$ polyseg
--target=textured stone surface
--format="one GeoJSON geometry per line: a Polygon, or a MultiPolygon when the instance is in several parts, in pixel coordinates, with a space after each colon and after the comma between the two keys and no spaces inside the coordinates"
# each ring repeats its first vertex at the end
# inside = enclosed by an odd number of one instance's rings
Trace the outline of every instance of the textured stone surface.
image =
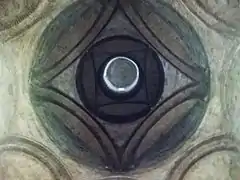
{"type": "MultiPolygon", "coordinates": [[[[185,175],[173,180],[206,180],[210,179],[223,180],[239,180],[239,145],[236,139],[240,139],[240,116],[239,112],[240,98],[239,74],[240,70],[239,57],[240,59],[239,48],[240,40],[237,38],[229,38],[218,32],[224,32],[224,34],[238,35],[238,22],[237,15],[225,15],[224,11],[228,10],[229,13],[234,13],[237,6],[237,1],[228,1],[232,3],[228,4],[223,1],[216,3],[209,4],[210,1],[200,1],[209,12],[218,14],[214,18],[219,17],[230,24],[228,29],[220,23],[211,24],[204,22],[202,16],[196,16],[197,6],[187,6],[189,1],[171,1],[171,5],[183,16],[187,19],[198,33],[206,51],[209,59],[211,72],[211,95],[208,107],[202,123],[192,138],[191,138],[167,160],[161,161],[152,168],[144,169],[138,169],[134,171],[126,173],[121,173],[122,176],[131,177],[142,180],[148,179],[155,180],[171,180],[171,172],[178,170],[176,175],[183,174],[185,175]],[[199,155],[207,153],[209,151],[215,151],[196,162],[191,164],[199,155]],[[211,145],[200,146],[203,141],[211,142],[211,145]],[[215,140],[210,139],[215,136],[220,137],[215,140]],[[225,134],[233,134],[229,137],[225,134]],[[185,168],[190,166],[186,172],[185,168]],[[230,16],[234,17],[229,21],[230,16]]],[[[72,176],[72,180],[83,179],[93,180],[111,176],[113,175],[110,171],[94,169],[82,163],[78,163],[61,152],[51,141],[39,122],[31,106],[28,89],[30,66],[37,48],[39,37],[48,24],[58,12],[66,7],[71,1],[66,1],[62,2],[59,0],[53,7],[55,11],[50,15],[40,21],[20,36],[1,45],[0,50],[0,133],[1,139],[12,134],[19,135],[23,135],[44,144],[53,151],[54,155],[64,163],[66,168],[72,176]]],[[[30,155],[25,155],[21,149],[19,153],[13,152],[6,152],[0,155],[0,178],[9,180],[18,178],[21,179],[37,179],[44,174],[46,178],[54,179],[46,166],[32,159],[30,155]]],[[[20,6],[22,11],[16,11],[15,16],[10,17],[9,13],[1,12],[6,14],[0,16],[4,19],[1,27],[10,27],[12,22],[19,21],[18,18],[23,16],[29,12],[22,12],[25,6],[20,6]]],[[[17,6],[11,6],[16,1],[2,1],[0,5],[8,6],[14,9],[17,6]]],[[[4,29],[2,35],[9,37],[4,29]]],[[[11,36],[20,29],[7,32],[12,32],[11,36]]],[[[157,1],[151,0],[155,4],[157,1]]],[[[34,4],[35,0],[30,2],[34,4]]]]}
{"type": "Polygon", "coordinates": [[[51,174],[48,169],[47,169],[42,165],[34,161],[34,159],[29,158],[17,153],[2,153],[0,157],[1,158],[0,167],[0,171],[1,175],[0,176],[2,180],[14,179],[19,180],[30,180],[34,179],[39,180],[43,179],[49,180],[53,179],[51,174]]]}
{"type": "Polygon", "coordinates": [[[4,0],[0,2],[0,41],[5,41],[23,33],[30,28],[39,21],[48,15],[50,15],[50,12],[55,9],[53,9],[54,3],[55,5],[55,0],[19,0],[21,1],[15,0],[4,0]]]}
{"type": "Polygon", "coordinates": [[[240,159],[236,157],[236,155],[229,154],[223,151],[224,152],[219,153],[219,152],[208,156],[203,159],[192,166],[189,173],[182,179],[185,180],[192,179],[205,180],[238,180],[240,177],[240,172],[239,174],[240,166],[235,162],[233,162],[239,160],[240,159]],[[220,173],[215,173],[217,172],[222,172],[220,173]]]}
{"type": "Polygon", "coordinates": [[[0,21],[1,21],[0,31],[11,28],[13,26],[19,23],[26,18],[32,13],[35,11],[38,6],[40,2],[39,0],[35,0],[31,1],[27,0],[28,1],[21,0],[23,1],[9,0],[11,1],[3,0],[0,5],[1,7],[0,21]]]}
{"type": "Polygon", "coordinates": [[[213,0],[215,1],[207,0],[196,0],[190,1],[186,0],[182,0],[189,9],[191,11],[200,19],[204,22],[210,27],[220,32],[230,35],[240,35],[239,17],[239,13],[240,5],[238,0],[213,0]]]}

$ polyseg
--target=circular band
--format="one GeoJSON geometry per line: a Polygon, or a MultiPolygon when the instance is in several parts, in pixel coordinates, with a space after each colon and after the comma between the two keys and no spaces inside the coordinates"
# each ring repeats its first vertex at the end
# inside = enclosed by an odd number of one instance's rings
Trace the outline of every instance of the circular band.
{"type": "Polygon", "coordinates": [[[108,88],[112,91],[116,93],[127,93],[133,90],[137,85],[139,81],[139,69],[136,63],[132,60],[126,57],[121,56],[117,56],[109,61],[104,68],[103,77],[104,82],[108,88]],[[121,77],[116,77],[116,74],[115,74],[115,77],[110,77],[116,73],[118,73],[115,71],[122,71],[121,75],[120,74],[117,74],[119,76],[129,76],[127,80],[129,80],[130,78],[131,82],[129,83],[125,83],[125,85],[120,85],[121,83],[123,84],[124,83],[123,80],[121,80],[121,77]],[[133,72],[130,72],[132,69],[134,72],[134,77],[128,75],[132,73],[133,72]],[[113,82],[118,80],[123,82],[120,83],[120,84],[113,82]],[[131,68],[131,70],[129,71],[129,68],[131,68]],[[121,66],[125,66],[126,67],[121,67],[121,66]]]}
{"type": "Polygon", "coordinates": [[[10,151],[23,153],[28,155],[34,158],[44,165],[49,169],[53,176],[55,180],[71,180],[71,177],[69,173],[62,163],[56,156],[53,152],[43,145],[33,140],[28,139],[28,138],[17,136],[9,136],[2,139],[0,141],[0,155],[4,152],[8,152],[10,151]]]}

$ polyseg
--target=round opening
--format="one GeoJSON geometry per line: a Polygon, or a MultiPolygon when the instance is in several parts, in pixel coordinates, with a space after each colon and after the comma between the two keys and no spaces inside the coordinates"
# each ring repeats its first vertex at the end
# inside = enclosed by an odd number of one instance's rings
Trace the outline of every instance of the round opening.
{"type": "Polygon", "coordinates": [[[126,57],[122,57],[120,56],[112,59],[107,63],[104,69],[103,76],[103,81],[107,88],[115,93],[128,93],[135,89],[139,81],[139,69],[136,63],[132,60],[126,57]]]}

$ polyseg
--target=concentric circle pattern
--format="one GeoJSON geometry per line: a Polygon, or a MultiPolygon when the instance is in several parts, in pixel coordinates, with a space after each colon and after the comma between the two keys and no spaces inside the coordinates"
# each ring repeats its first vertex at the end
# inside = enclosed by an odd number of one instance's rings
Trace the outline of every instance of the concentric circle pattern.
{"type": "Polygon", "coordinates": [[[83,1],[78,1],[67,8],[62,12],[51,22],[42,35],[33,65],[31,75],[31,101],[42,125],[55,144],[65,153],[78,162],[98,168],[108,167],[111,171],[127,171],[137,168],[144,168],[152,166],[162,161],[170,156],[192,136],[199,126],[205,113],[209,98],[210,82],[210,74],[207,56],[201,41],[193,27],[171,7],[167,4],[159,1],[154,4],[147,0],[131,1],[112,0],[108,1],[99,1],[83,6],[83,1]],[[133,64],[136,70],[118,64],[110,74],[109,64],[114,58],[127,60],[133,64]],[[111,87],[129,83],[126,79],[132,81],[133,87],[123,93],[111,87]]]}

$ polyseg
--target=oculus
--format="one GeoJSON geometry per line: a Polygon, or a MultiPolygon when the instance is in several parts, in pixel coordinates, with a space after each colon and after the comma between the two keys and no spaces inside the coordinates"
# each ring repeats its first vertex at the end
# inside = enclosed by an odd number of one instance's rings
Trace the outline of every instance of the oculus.
{"type": "Polygon", "coordinates": [[[208,60],[201,42],[197,34],[188,22],[179,15],[173,8],[161,1],[154,2],[143,0],[136,1],[110,0],[108,1],[78,1],[66,8],[48,25],[39,41],[30,75],[30,82],[31,101],[42,125],[48,134],[49,138],[64,152],[78,162],[99,168],[104,167],[116,171],[127,171],[137,167],[142,168],[152,166],[173,154],[197,129],[203,117],[208,103],[210,86],[209,81],[209,71],[208,60]]]}

